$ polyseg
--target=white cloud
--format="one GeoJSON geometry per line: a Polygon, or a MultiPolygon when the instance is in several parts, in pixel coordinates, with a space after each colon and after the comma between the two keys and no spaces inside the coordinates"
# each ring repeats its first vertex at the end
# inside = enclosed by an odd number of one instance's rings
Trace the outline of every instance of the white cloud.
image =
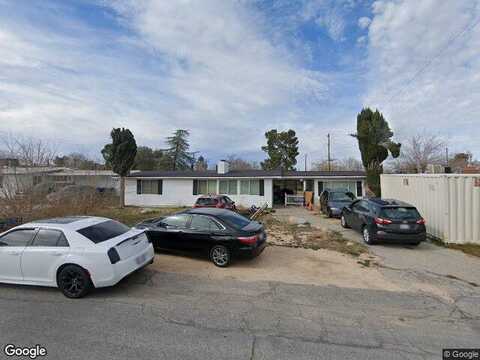
{"type": "Polygon", "coordinates": [[[404,136],[425,129],[442,135],[450,139],[450,147],[457,151],[469,149],[480,155],[480,146],[473,134],[478,132],[480,108],[480,58],[477,53],[480,48],[480,24],[471,27],[480,18],[480,1],[462,0],[441,2],[434,0],[427,0],[420,2],[412,0],[378,1],[373,4],[374,17],[369,28],[368,49],[369,53],[370,81],[367,95],[364,101],[365,105],[377,106],[385,113],[399,135],[404,136]],[[466,138],[460,134],[471,134],[466,138]]]}
{"type": "MultiPolygon", "coordinates": [[[[61,20],[62,10],[57,11],[59,18],[49,18],[54,30],[47,26],[36,26],[32,33],[32,25],[17,19],[7,22],[0,32],[0,49],[0,95],[0,131],[14,130],[56,139],[72,147],[97,147],[107,139],[112,126],[129,126],[139,142],[161,147],[165,138],[175,127],[192,129],[192,145],[197,149],[220,156],[221,152],[244,152],[259,149],[267,124],[280,124],[288,109],[294,108],[306,98],[322,99],[327,90],[321,74],[304,69],[299,59],[279,46],[273,45],[264,35],[266,25],[244,4],[220,0],[182,1],[111,1],[103,4],[113,7],[122,24],[132,31],[126,35],[107,31],[100,33],[95,29],[81,23],[68,27],[69,18],[61,20]],[[67,28],[58,29],[61,24],[67,28]]],[[[40,19],[45,10],[40,6],[34,10],[40,19]]]]}
{"type": "Polygon", "coordinates": [[[365,29],[368,28],[371,22],[371,19],[367,17],[360,17],[358,21],[358,25],[361,29],[365,29]]]}

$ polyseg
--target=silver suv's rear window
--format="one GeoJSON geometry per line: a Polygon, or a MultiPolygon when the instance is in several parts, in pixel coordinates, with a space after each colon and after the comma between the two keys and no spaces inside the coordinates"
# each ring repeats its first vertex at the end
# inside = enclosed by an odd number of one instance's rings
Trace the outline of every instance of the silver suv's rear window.
{"type": "Polygon", "coordinates": [[[129,231],[131,229],[123,224],[113,220],[102,222],[76,231],[95,243],[100,243],[121,235],[129,231]]]}

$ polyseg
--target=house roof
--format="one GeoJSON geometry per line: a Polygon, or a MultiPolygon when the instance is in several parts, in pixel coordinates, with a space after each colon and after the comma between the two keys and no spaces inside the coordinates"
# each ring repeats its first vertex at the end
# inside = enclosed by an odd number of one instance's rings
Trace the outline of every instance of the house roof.
{"type": "Polygon", "coordinates": [[[365,173],[361,171],[299,171],[271,170],[233,170],[221,175],[215,170],[208,170],[206,171],[142,171],[132,172],[128,177],[135,178],[243,178],[241,177],[250,178],[254,177],[265,178],[280,178],[325,177],[365,177],[365,173]]]}
{"type": "Polygon", "coordinates": [[[66,168],[68,169],[63,169],[62,171],[51,174],[53,176],[113,176],[118,176],[117,174],[110,170],[84,170],[70,169],[66,168]]]}

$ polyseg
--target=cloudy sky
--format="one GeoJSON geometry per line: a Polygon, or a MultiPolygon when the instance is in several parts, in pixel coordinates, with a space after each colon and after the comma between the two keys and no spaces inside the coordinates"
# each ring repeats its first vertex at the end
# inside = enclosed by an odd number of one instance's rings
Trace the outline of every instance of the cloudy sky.
{"type": "Polygon", "coordinates": [[[80,151],[97,159],[112,127],[126,126],[133,131],[139,144],[162,148],[167,135],[177,128],[190,129],[192,149],[203,153],[211,162],[233,153],[255,161],[264,158],[260,148],[264,141],[264,132],[271,128],[296,130],[301,142],[301,153],[315,161],[326,157],[326,133],[332,133],[334,157],[359,156],[354,139],[347,135],[355,130],[356,115],[363,106],[378,107],[390,122],[398,140],[403,141],[411,134],[427,131],[445,138],[452,152],[469,150],[480,158],[480,0],[73,0],[0,0],[0,132],[45,138],[56,143],[61,152],[80,151]]]}

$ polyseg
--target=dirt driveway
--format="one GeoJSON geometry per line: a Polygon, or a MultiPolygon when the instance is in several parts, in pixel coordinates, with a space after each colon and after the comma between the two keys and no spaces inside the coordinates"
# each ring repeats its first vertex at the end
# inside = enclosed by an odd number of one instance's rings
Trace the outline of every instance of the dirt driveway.
{"type": "Polygon", "coordinates": [[[328,285],[351,288],[377,289],[399,291],[400,287],[390,283],[378,269],[361,266],[356,259],[351,256],[328,250],[316,250],[275,246],[268,246],[262,254],[253,260],[238,260],[227,268],[218,268],[205,258],[192,256],[178,255],[170,253],[158,253],[152,268],[160,272],[179,273],[204,277],[210,279],[230,279],[246,281],[276,281],[295,284],[306,284],[323,286],[328,285]]]}
{"type": "MultiPolygon", "coordinates": [[[[378,269],[387,280],[408,291],[421,291],[440,296],[450,301],[454,301],[467,293],[480,293],[480,258],[466,254],[460,251],[441,247],[429,242],[424,242],[417,247],[386,244],[380,244],[368,247],[369,251],[376,259],[378,269]]],[[[350,229],[343,229],[338,219],[330,219],[316,212],[309,211],[302,208],[291,207],[286,209],[277,209],[273,216],[277,219],[286,222],[291,216],[306,220],[314,227],[325,230],[340,232],[348,240],[362,242],[362,238],[360,234],[350,229]]]]}

